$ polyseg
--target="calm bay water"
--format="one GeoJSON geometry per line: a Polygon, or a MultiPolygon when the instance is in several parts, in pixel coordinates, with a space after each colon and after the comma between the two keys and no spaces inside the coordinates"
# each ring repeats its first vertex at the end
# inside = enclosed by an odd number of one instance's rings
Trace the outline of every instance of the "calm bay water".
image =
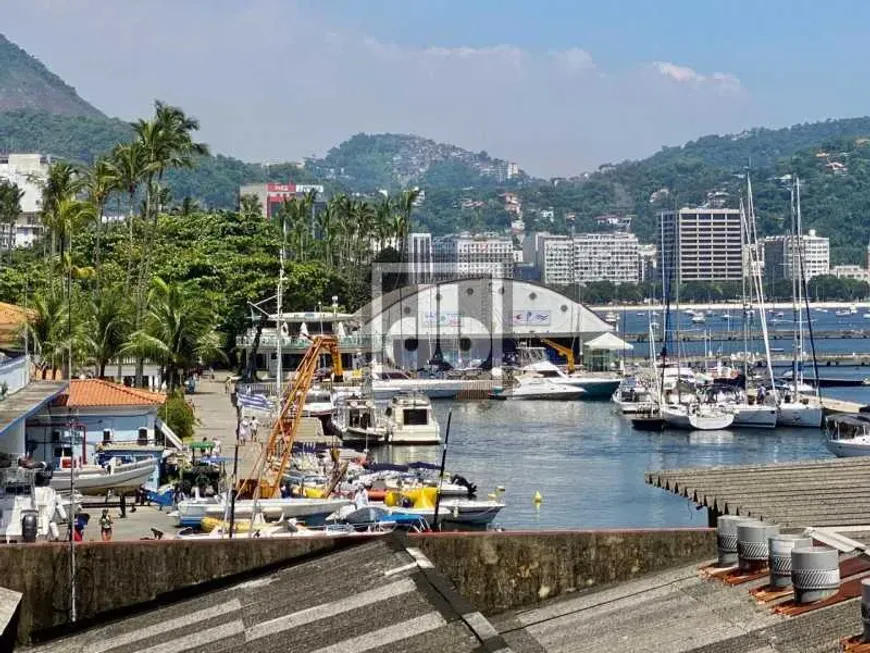
{"type": "MultiPolygon", "coordinates": [[[[504,486],[507,505],[494,524],[509,529],[706,526],[706,511],[697,511],[689,501],[644,483],[644,473],[653,470],[724,465],[753,464],[831,457],[823,443],[824,432],[814,429],[737,430],[714,432],[665,431],[661,433],[636,432],[628,419],[615,413],[613,403],[584,401],[562,402],[440,402],[432,403],[443,430],[452,410],[452,423],[447,468],[478,484],[481,499],[500,485],[504,486]],[[532,498],[537,491],[543,495],[543,503],[537,508],[532,498]]],[[[372,452],[381,460],[440,462],[440,447],[394,447],[372,452]]],[[[870,339],[857,338],[845,340],[822,340],[817,343],[817,351],[870,353],[870,339]]],[[[870,386],[823,389],[823,395],[870,404],[870,386]]],[[[861,379],[870,376],[870,367],[821,367],[819,376],[861,379]]],[[[838,321],[824,313],[821,320],[843,328],[870,327],[861,315],[838,321]]],[[[632,312],[629,318],[634,331],[641,330],[641,317],[632,312]]],[[[781,340],[779,346],[790,349],[792,340],[781,340]]]]}

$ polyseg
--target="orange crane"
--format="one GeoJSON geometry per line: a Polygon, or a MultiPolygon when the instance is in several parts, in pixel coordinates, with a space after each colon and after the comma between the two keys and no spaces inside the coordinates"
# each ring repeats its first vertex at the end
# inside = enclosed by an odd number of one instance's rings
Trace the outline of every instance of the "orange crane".
{"type": "Polygon", "coordinates": [[[248,478],[239,481],[237,493],[241,496],[249,496],[256,495],[261,498],[273,498],[280,495],[280,489],[284,473],[289,465],[292,449],[303,414],[305,399],[314,379],[321,353],[329,353],[332,361],[334,375],[340,378],[343,374],[338,340],[332,336],[317,335],[312,338],[312,343],[298,366],[291,385],[282,398],[282,406],[280,415],[273,424],[266,446],[262,449],[255,462],[248,478]]]}
{"type": "Polygon", "coordinates": [[[541,338],[542,342],[547,345],[566,358],[567,368],[568,373],[573,373],[575,370],[575,363],[573,350],[569,347],[564,346],[548,338],[541,338]]]}

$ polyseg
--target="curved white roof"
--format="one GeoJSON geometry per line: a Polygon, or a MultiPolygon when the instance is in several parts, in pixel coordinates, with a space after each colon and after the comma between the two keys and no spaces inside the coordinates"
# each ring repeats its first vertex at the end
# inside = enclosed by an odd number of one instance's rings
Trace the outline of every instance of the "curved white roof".
{"type": "Polygon", "coordinates": [[[355,315],[363,333],[391,337],[414,334],[424,337],[437,334],[445,336],[458,335],[512,337],[565,337],[594,335],[612,332],[614,328],[585,306],[550,288],[525,281],[484,277],[406,287],[375,299],[355,315]]]}

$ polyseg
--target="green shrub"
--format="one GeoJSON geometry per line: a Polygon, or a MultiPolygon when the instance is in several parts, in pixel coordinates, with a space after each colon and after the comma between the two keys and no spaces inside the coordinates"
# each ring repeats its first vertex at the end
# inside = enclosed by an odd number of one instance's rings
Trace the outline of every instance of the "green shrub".
{"type": "Polygon", "coordinates": [[[194,437],[194,431],[197,421],[192,408],[186,401],[182,393],[176,391],[170,395],[158,411],[158,415],[180,439],[188,439],[194,437]]]}

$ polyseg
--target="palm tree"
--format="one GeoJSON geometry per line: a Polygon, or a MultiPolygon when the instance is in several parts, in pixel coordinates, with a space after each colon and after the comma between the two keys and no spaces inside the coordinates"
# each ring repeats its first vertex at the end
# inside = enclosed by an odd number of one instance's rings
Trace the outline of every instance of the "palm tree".
{"type": "Polygon", "coordinates": [[[100,266],[102,225],[104,208],[109,196],[114,190],[118,189],[121,182],[121,175],[113,160],[109,158],[99,158],[85,174],[84,185],[87,192],[88,201],[92,210],[96,234],[94,256],[94,264],[96,272],[95,294],[99,294],[100,288],[100,266]]]}
{"type": "Polygon", "coordinates": [[[21,201],[25,192],[14,183],[5,179],[0,179],[0,225],[4,225],[9,237],[7,242],[11,261],[12,251],[15,245],[15,232],[14,225],[21,212],[21,201]]]}
{"type": "Polygon", "coordinates": [[[42,372],[42,379],[46,379],[49,370],[54,371],[63,367],[64,355],[66,351],[65,339],[66,335],[65,325],[67,324],[66,315],[67,307],[61,296],[53,292],[46,295],[40,294],[34,296],[32,306],[29,311],[28,320],[25,326],[31,344],[38,359],[38,364],[42,372]]]}
{"type": "Polygon", "coordinates": [[[145,175],[148,167],[144,149],[138,140],[133,142],[116,146],[112,152],[111,157],[114,166],[117,172],[117,183],[119,190],[125,191],[128,196],[128,220],[129,252],[128,256],[124,289],[125,295],[129,296],[132,273],[133,251],[135,246],[134,229],[134,216],[135,198],[138,187],[145,175]]]}
{"type": "Polygon", "coordinates": [[[397,201],[396,208],[398,216],[397,227],[398,248],[400,252],[402,264],[406,261],[408,235],[410,231],[413,208],[420,194],[420,189],[413,189],[404,191],[397,201]]]}
{"type": "Polygon", "coordinates": [[[130,318],[130,302],[118,286],[101,292],[91,304],[86,338],[87,350],[94,363],[96,375],[101,378],[105,376],[106,366],[113,360],[120,359],[121,352],[128,339],[132,322],[130,318]]]}
{"type": "Polygon", "coordinates": [[[143,328],[134,332],[120,353],[133,353],[140,358],[148,358],[161,364],[162,371],[170,392],[178,387],[190,370],[197,366],[206,364],[216,359],[224,358],[221,335],[215,329],[215,316],[209,303],[196,289],[177,284],[170,284],[155,276],[148,297],[148,311],[143,328]]]}
{"type": "Polygon", "coordinates": [[[50,165],[43,192],[42,219],[44,227],[50,232],[50,256],[46,259],[49,271],[48,278],[50,288],[54,288],[53,278],[51,271],[54,265],[54,259],[58,252],[57,246],[63,220],[60,214],[60,206],[66,200],[72,200],[81,188],[81,180],[75,168],[67,162],[60,161],[50,165]]]}
{"type": "Polygon", "coordinates": [[[374,228],[378,242],[378,250],[380,251],[384,249],[392,231],[393,221],[393,204],[389,197],[385,197],[375,208],[375,217],[374,228]]]}
{"type": "MultiPolygon", "coordinates": [[[[141,330],[144,317],[146,300],[145,290],[150,276],[151,251],[156,233],[163,176],[171,168],[192,167],[196,156],[208,156],[209,150],[205,144],[194,142],[191,134],[199,129],[199,122],[194,118],[187,116],[181,109],[156,100],[154,117],[149,121],[140,120],[133,124],[137,139],[145,153],[146,168],[144,172],[145,196],[144,223],[146,227],[143,255],[138,277],[137,292],[136,329],[141,330]]],[[[137,361],[136,384],[140,386],[143,372],[144,360],[137,361]]]]}

